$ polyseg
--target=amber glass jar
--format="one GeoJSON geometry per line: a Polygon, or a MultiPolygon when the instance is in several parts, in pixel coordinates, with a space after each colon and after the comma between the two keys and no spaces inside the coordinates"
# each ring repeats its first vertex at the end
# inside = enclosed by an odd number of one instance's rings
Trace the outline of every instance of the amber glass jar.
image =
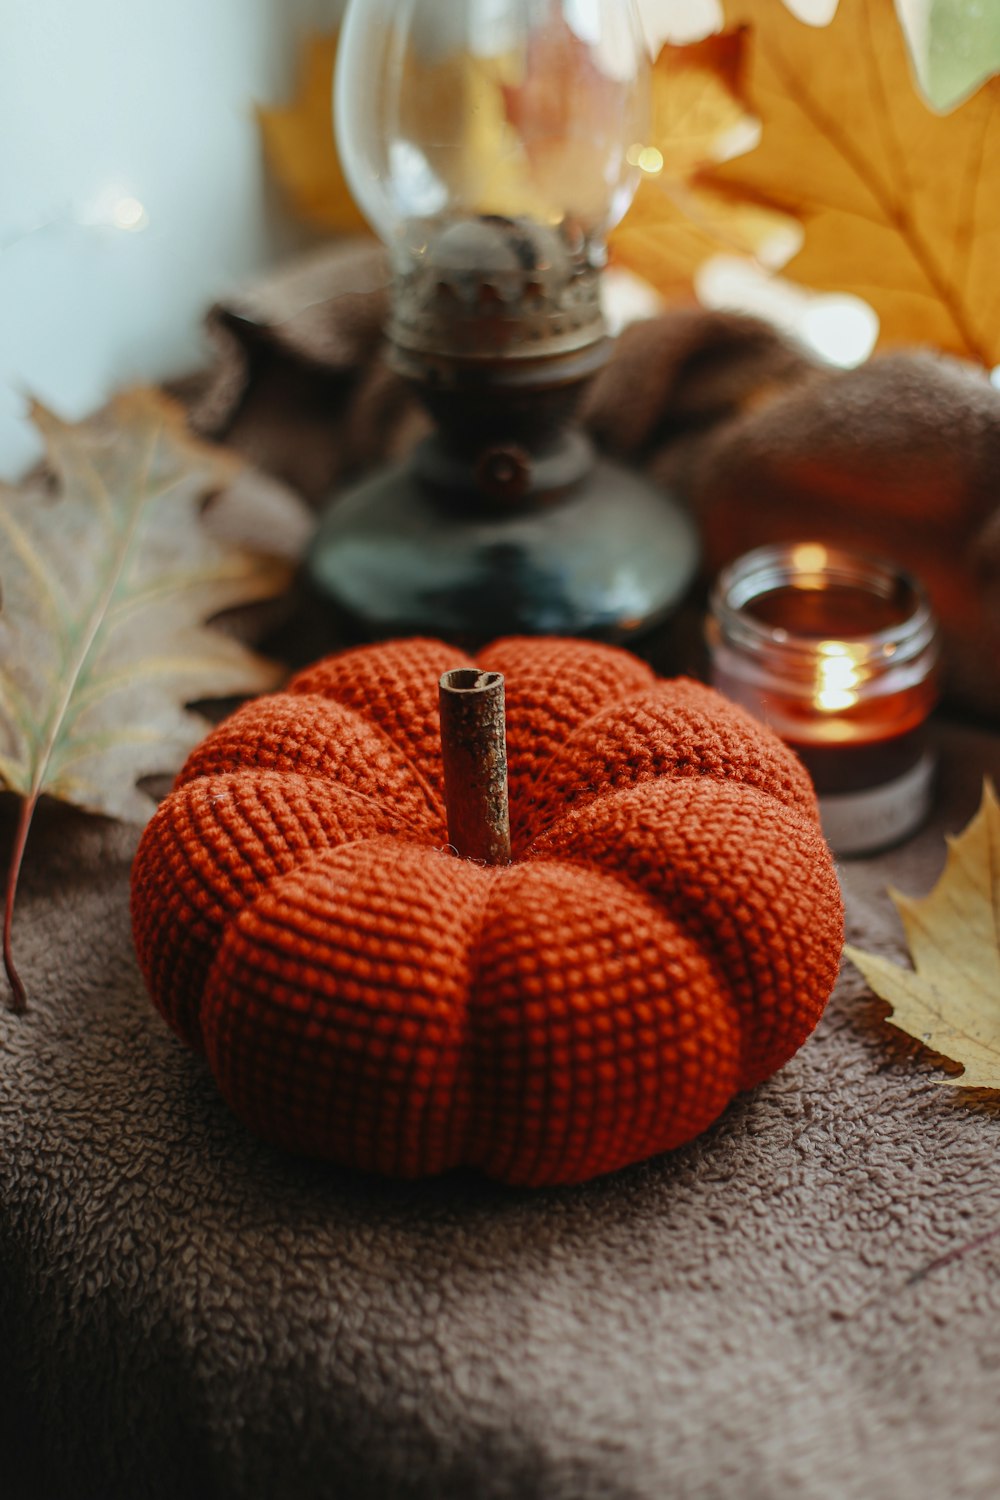
{"type": "Polygon", "coordinates": [[[936,700],[939,652],[937,627],[924,591],[914,579],[891,564],[814,542],[763,547],[743,556],[722,572],[712,593],[708,631],[714,686],[771,726],[800,756],[815,782],[828,841],[838,855],[864,854],[900,841],[917,827],[929,809],[934,767],[925,734],[926,721],[936,700]]]}

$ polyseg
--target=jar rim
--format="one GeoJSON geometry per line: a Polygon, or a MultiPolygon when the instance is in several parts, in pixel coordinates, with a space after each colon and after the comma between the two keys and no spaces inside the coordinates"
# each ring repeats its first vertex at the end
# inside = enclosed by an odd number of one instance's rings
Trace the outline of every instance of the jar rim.
{"type": "Polygon", "coordinates": [[[936,623],[925,589],[910,572],[889,560],[819,541],[803,541],[763,545],[737,558],[720,572],[711,591],[709,610],[728,640],[752,652],[774,652],[789,661],[803,656],[814,657],[824,641],[841,643],[873,663],[881,657],[896,663],[912,660],[936,640],[936,623]],[[880,630],[856,633],[848,631],[819,636],[772,625],[750,613],[749,605],[780,589],[792,587],[813,591],[834,585],[851,585],[883,600],[901,598],[901,618],[880,630]]]}

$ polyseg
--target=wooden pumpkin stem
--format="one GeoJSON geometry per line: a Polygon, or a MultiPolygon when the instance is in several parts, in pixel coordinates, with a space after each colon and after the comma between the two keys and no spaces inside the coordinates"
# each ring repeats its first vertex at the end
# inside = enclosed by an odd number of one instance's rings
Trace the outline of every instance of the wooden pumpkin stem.
{"type": "Polygon", "coordinates": [[[460,856],[495,866],[511,863],[506,746],[504,675],[465,668],[446,672],[440,679],[440,719],[449,841],[460,856]]]}

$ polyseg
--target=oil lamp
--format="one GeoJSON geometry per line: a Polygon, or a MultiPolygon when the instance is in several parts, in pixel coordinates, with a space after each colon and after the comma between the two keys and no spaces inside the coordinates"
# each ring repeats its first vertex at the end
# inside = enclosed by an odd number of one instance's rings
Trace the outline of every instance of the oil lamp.
{"type": "Polygon", "coordinates": [[[415,387],[436,425],[406,465],[385,471],[335,501],[317,531],[307,563],[313,585],[336,617],[371,637],[424,630],[470,641],[508,632],[553,632],[625,637],[661,619],[680,600],[695,570],[696,546],[692,525],[666,493],[596,454],[572,416],[582,385],[608,358],[610,346],[599,294],[607,231],[622,217],[633,196],[647,121],[648,60],[633,0],[351,0],[343,24],[334,92],[337,140],[354,198],[389,250],[393,280],[388,334],[391,363],[415,387]]]}
{"type": "Polygon", "coordinates": [[[839,855],[863,854],[899,841],[918,826],[928,811],[934,767],[924,728],[937,697],[939,635],[926,595],[917,581],[890,563],[814,542],[758,548],[733,563],[720,575],[713,591],[708,629],[714,685],[767,723],[796,750],[814,780],[827,839],[839,855]]]}

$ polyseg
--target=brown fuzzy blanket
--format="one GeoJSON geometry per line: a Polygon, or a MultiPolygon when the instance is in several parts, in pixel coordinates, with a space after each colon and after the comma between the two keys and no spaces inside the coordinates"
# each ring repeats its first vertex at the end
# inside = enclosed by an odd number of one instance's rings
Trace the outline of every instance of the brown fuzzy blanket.
{"type": "MultiPolygon", "coordinates": [[[[1000,1122],[993,1107],[944,1087],[929,1058],[891,1032],[857,974],[848,967],[817,1033],[780,1075],[737,1102],[710,1132],[687,1148],[578,1189],[516,1193],[465,1175],[411,1186],[372,1181],[287,1159],[250,1138],[218,1098],[204,1062],[182,1049],[147,1003],[132,954],[126,896],[135,832],[49,806],[38,820],[18,912],[17,943],[32,1007],[25,1018],[0,1015],[0,1438],[3,1500],[275,1500],[319,1500],[736,1500],[988,1500],[1000,1469],[1000,1238],[979,1240],[1000,1227],[1000,1122]]],[[[968,731],[945,732],[941,798],[933,826],[892,855],[842,866],[853,940],[896,956],[901,947],[884,884],[922,893],[944,860],[943,830],[958,828],[976,808],[983,771],[1000,777],[1000,739],[968,731]]]]}

